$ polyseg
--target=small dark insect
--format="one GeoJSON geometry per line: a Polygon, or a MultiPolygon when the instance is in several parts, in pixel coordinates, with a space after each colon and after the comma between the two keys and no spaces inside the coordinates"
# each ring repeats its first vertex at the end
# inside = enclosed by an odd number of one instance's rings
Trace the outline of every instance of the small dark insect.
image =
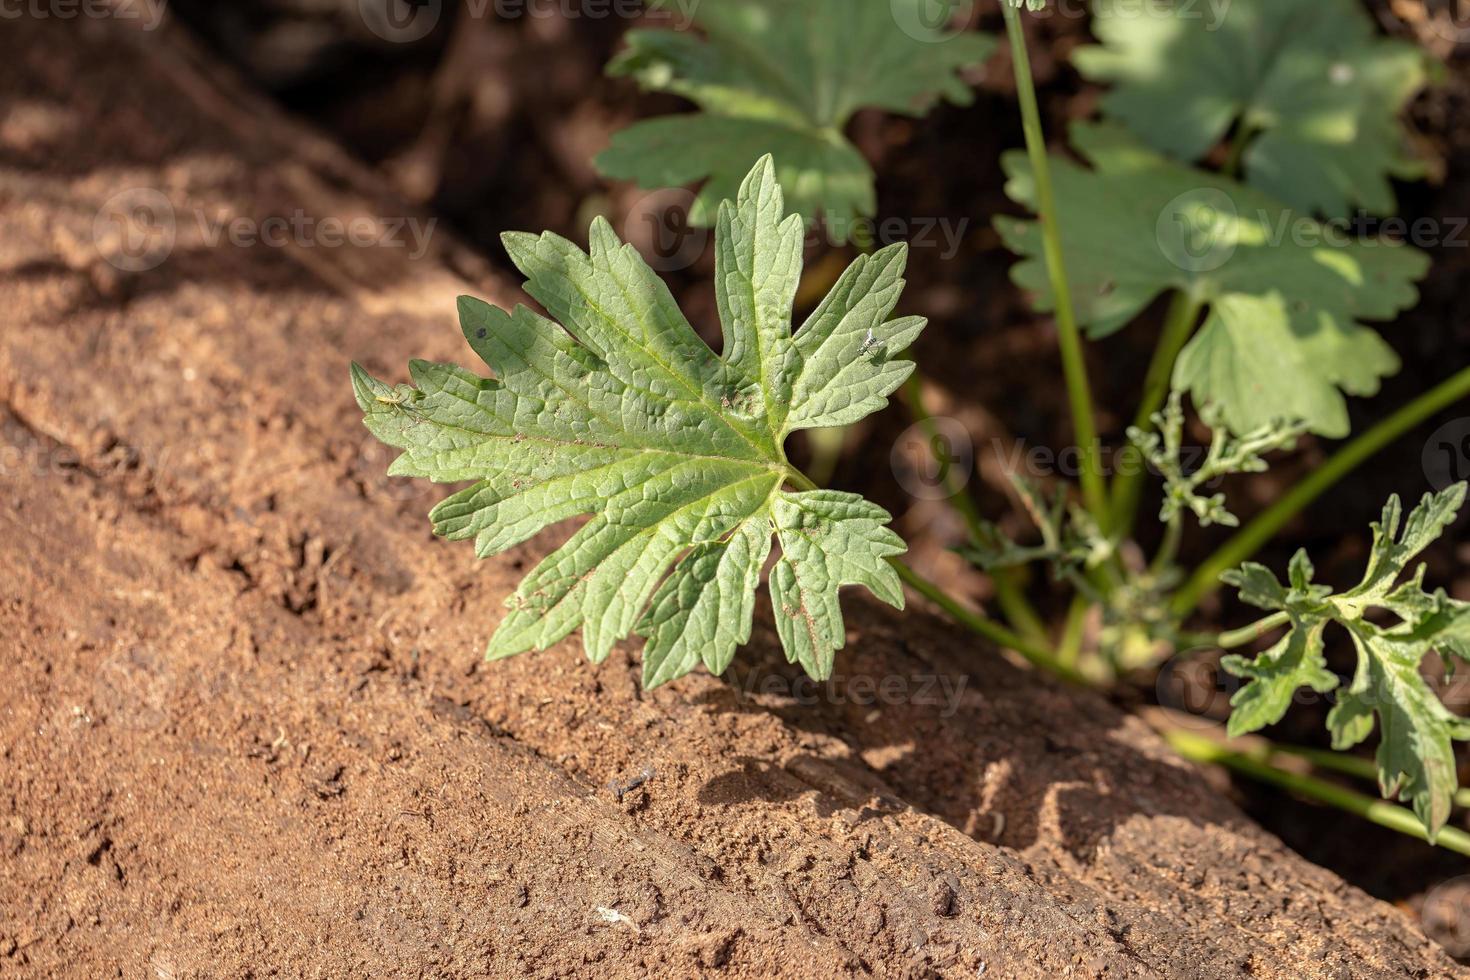
{"type": "Polygon", "coordinates": [[[636,775],[625,782],[614,780],[609,783],[609,787],[615,795],[619,803],[626,794],[652,780],[655,776],[655,769],[651,766],[646,766],[636,775]]]}

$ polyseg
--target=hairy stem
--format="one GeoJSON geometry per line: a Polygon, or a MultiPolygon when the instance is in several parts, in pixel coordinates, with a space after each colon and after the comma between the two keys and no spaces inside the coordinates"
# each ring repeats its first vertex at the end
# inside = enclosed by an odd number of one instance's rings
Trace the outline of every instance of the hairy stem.
{"type": "Polygon", "coordinates": [[[964,605],[936,584],[922,577],[910,567],[897,559],[889,559],[903,581],[920,594],[944,611],[953,621],[1004,648],[1014,650],[1032,663],[1071,683],[1085,686],[1089,683],[1078,671],[1059,662],[1047,646],[1027,639],[964,605]]]}
{"type": "MultiPolygon", "coordinates": [[[[1169,394],[1174,367],[1180,353],[1195,331],[1203,305],[1200,301],[1184,291],[1176,291],[1145,377],[1142,396],[1133,424],[1142,431],[1149,432],[1154,428],[1153,416],[1162,408],[1169,394]]],[[[1130,444],[1121,452],[1119,471],[1112,484],[1113,510],[1113,527],[1120,537],[1126,537],[1132,528],[1148,469],[1138,449],[1130,444]]]]}
{"type": "Polygon", "coordinates": [[[1289,614],[1283,611],[1274,613],[1254,623],[1236,630],[1220,633],[1215,639],[1213,645],[1222,649],[1233,649],[1253,642],[1272,630],[1287,624],[1290,620],[1289,614]]]}
{"type": "Polygon", "coordinates": [[[1060,646],[1057,655],[1057,659],[1068,666],[1074,666],[1081,660],[1081,650],[1087,614],[1091,607],[1090,601],[1081,593],[1073,597],[1064,626],[1060,646]]]}
{"type": "MultiPolygon", "coordinates": [[[[990,575],[996,591],[996,599],[1008,621],[1030,640],[1040,643],[1048,642],[1045,627],[1019,585],[1014,570],[998,569],[990,575]]],[[[973,499],[956,476],[952,468],[945,467],[942,472],[947,501],[961,517],[972,543],[979,545],[984,537],[983,521],[973,499]]],[[[905,384],[904,395],[911,415],[923,430],[932,449],[940,435],[933,418],[923,404],[921,376],[917,368],[905,384]]]]}
{"type": "Polygon", "coordinates": [[[1204,598],[1220,587],[1219,574],[1250,558],[1296,515],[1358,466],[1398,438],[1449,405],[1470,395],[1470,367],[1466,367],[1401,408],[1341,448],[1338,452],[1242,529],[1202,564],[1174,597],[1171,604],[1172,613],[1181,618],[1192,612],[1204,598]]]}
{"type": "MultiPolygon", "coordinates": [[[[1273,743],[1273,751],[1302,758],[1317,767],[1372,782],[1378,782],[1378,770],[1373,761],[1357,755],[1312,747],[1273,743]]],[[[1470,808],[1470,787],[1456,789],[1453,803],[1460,808],[1470,808]]]]}
{"type": "MultiPolygon", "coordinates": [[[[1322,779],[1291,772],[1271,764],[1268,746],[1256,753],[1233,750],[1199,734],[1174,728],[1163,730],[1164,737],[1180,755],[1198,763],[1221,765],[1254,779],[1277,786],[1304,797],[1324,803],[1405,835],[1426,841],[1430,838],[1418,817],[1407,808],[1373,798],[1322,779]]],[[[1456,828],[1447,827],[1440,831],[1436,844],[1470,857],[1470,835],[1456,828]]]]}
{"type": "Polygon", "coordinates": [[[1101,528],[1106,532],[1110,524],[1107,489],[1102,474],[1091,390],[1087,375],[1083,347],[1065,267],[1048,155],[1024,33],[1018,10],[1008,2],[1001,3],[1013,56],[1013,65],[1026,145],[1036,185],[1037,209],[1042,231],[1045,257],[1055,308],[1062,362],[1071,408],[1075,437],[1079,445],[1082,489],[1086,504],[1101,528]]]}
{"type": "Polygon", "coordinates": [[[1150,565],[1150,573],[1157,576],[1170,567],[1176,558],[1182,538],[1183,528],[1183,523],[1181,515],[1175,514],[1172,520],[1167,523],[1163,540],[1150,565]]]}

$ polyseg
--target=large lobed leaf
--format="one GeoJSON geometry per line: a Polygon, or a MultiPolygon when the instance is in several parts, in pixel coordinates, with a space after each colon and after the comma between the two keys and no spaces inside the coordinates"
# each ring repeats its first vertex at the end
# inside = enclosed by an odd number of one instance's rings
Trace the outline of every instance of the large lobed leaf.
{"type": "Polygon", "coordinates": [[[1381,732],[1377,760],[1382,794],[1409,801],[1432,837],[1447,822],[1458,781],[1452,742],[1470,739],[1470,722],[1444,708],[1419,670],[1430,652],[1463,659],[1470,655],[1470,604],[1451,599],[1441,590],[1424,590],[1422,565],[1409,574],[1409,564],[1455,520],[1467,492],[1463,482],[1424,499],[1404,522],[1398,497],[1391,498],[1374,530],[1374,542],[1367,569],[1360,584],[1340,595],[1312,582],[1314,570],[1304,551],[1292,560],[1289,585],[1284,586],[1262,565],[1250,563],[1224,577],[1247,603],[1263,609],[1288,613],[1291,629],[1279,643],[1253,660],[1233,655],[1221,661],[1225,670],[1248,681],[1233,697],[1229,731],[1233,736],[1257,730],[1283,718],[1297,690],[1306,686],[1322,694],[1338,689],[1339,679],[1327,669],[1323,648],[1323,631],[1333,623],[1347,630],[1357,650],[1357,667],[1349,687],[1338,692],[1327,722],[1336,749],[1352,748],[1373,733],[1375,715],[1381,732]],[[1397,622],[1383,626],[1369,617],[1370,610],[1387,610],[1397,622]]]}
{"type": "Polygon", "coordinates": [[[1233,0],[1221,10],[1209,4],[1176,0],[1141,5],[1135,0],[1099,0],[1094,6],[1094,32],[1103,44],[1077,50],[1073,60],[1089,79],[1115,84],[1102,100],[1104,114],[1125,124],[1155,148],[1185,162],[1199,160],[1233,131],[1246,133],[1242,162],[1248,183],[1305,212],[1345,218],[1355,207],[1385,215],[1396,210],[1390,179],[1423,175],[1398,115],[1428,79],[1428,59],[1415,45],[1380,37],[1361,0],[1233,0]]]}
{"type": "Polygon", "coordinates": [[[853,113],[864,107],[918,115],[942,97],[966,105],[972,94],[955,72],[984,60],[994,48],[994,39],[972,32],[949,34],[933,18],[934,11],[951,12],[951,5],[924,0],[899,0],[855,3],[851,0],[720,0],[693,6],[692,13],[705,38],[669,30],[634,30],[627,35],[627,48],[608,65],[610,74],[634,77],[645,90],[672,92],[696,102],[700,111],[641,121],[618,133],[595,163],[604,175],[656,188],[705,181],[690,218],[700,225],[713,222],[719,201],[733,197],[742,175],[755,159],[770,152],[779,163],[778,177],[793,211],[809,219],[825,216],[836,234],[842,234],[852,218],[875,213],[874,177],[867,163],[842,133],[853,113]]]}
{"type": "Polygon", "coordinates": [[[746,176],[735,201],[720,205],[717,228],[717,301],[725,336],[721,356],[700,340],[657,275],[600,219],[592,225],[587,252],[555,235],[507,234],[504,245],[551,320],[520,305],[511,313],[467,297],[459,300],[464,337],[496,375],[488,380],[454,365],[412,362],[412,386],[389,387],[354,365],[352,381],[370,431],[403,452],[389,472],[443,482],[474,482],[437,505],[431,516],[436,534],[475,541],[479,557],[503,552],[559,521],[592,514],[570,539],[525,576],[489,645],[492,659],[548,646],[581,628],[585,651],[597,663],[634,631],[646,636],[643,677],[650,686],[681,676],[701,664],[720,674],[750,635],[755,593],[775,535],[782,549],[769,581],[786,655],[816,678],[826,678],[846,637],[837,592],[844,585],[864,585],[886,602],[902,608],[903,596],[888,558],[905,550],[883,510],[851,494],[822,490],[794,492],[782,443],[793,430],[850,424],[882,407],[914,367],[896,357],[925,326],[921,318],[888,319],[903,289],[904,245],[858,258],[794,336],[791,309],[801,270],[803,222],[786,214],[773,163],[767,156],[746,176]]]}
{"type": "MultiPolygon", "coordinates": [[[[1209,317],[1178,360],[1174,385],[1219,408],[1230,430],[1241,435],[1282,420],[1302,421],[1319,434],[1342,437],[1349,429],[1344,393],[1371,396],[1400,363],[1390,347],[1361,321],[1388,321],[1418,300],[1414,283],[1428,271],[1428,258],[1416,249],[1380,240],[1353,240],[1287,210],[1265,194],[1230,180],[1168,161],[1112,124],[1079,124],[1073,128],[1073,144],[1092,165],[1091,170],[1056,157],[1053,170],[1064,253],[1078,316],[1094,338],[1119,330],[1163,292],[1177,288],[1207,304],[1209,317]]],[[[1004,217],[996,223],[1007,245],[1024,258],[1012,269],[1015,282],[1036,293],[1040,309],[1053,308],[1038,224],[1004,217]]],[[[1004,158],[1011,198],[1035,209],[1035,187],[1026,155],[1015,151],[1004,158]]]]}

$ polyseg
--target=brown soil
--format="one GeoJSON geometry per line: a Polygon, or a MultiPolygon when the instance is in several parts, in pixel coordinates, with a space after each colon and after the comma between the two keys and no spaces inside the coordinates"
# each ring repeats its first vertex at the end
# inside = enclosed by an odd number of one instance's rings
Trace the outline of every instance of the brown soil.
{"type": "Polygon", "coordinates": [[[1301,859],[1244,817],[1132,716],[1024,671],[918,608],[902,616],[853,598],[841,682],[813,693],[780,662],[768,609],[734,678],[697,677],[641,694],[630,650],[590,668],[571,645],[487,667],[478,657],[516,577],[553,543],[543,537],[505,558],[476,564],[468,548],[433,540],[423,518],[437,491],[384,478],[385,457],[360,427],[346,381],[349,358],[396,377],[410,356],[465,360],[452,320],[456,291],[512,302],[515,286],[441,233],[420,262],[396,250],[209,246],[192,215],[411,215],[376,179],[200,63],[185,39],[102,21],[12,21],[0,35],[0,297],[0,759],[0,974],[31,977],[462,976],[881,976],[1366,978],[1465,976],[1398,912],[1301,859]],[[167,263],[135,276],[100,260],[91,242],[101,204],[130,186],[163,191],[179,214],[179,242],[167,263]]]}

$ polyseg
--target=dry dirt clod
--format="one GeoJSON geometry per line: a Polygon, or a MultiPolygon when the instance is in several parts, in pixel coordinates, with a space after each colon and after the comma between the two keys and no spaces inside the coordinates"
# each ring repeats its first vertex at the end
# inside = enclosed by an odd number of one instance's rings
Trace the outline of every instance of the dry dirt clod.
{"type": "Polygon", "coordinates": [[[941,917],[949,917],[955,915],[956,893],[954,887],[946,880],[937,880],[931,888],[931,906],[934,914],[941,917]]]}

